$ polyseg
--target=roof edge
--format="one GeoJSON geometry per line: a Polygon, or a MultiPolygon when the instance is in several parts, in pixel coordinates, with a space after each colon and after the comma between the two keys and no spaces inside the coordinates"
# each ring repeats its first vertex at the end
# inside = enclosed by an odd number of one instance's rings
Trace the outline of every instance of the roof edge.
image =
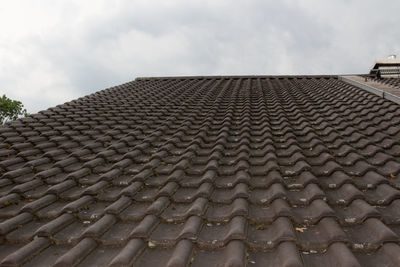
{"type": "Polygon", "coordinates": [[[337,78],[341,75],[207,75],[203,76],[169,76],[147,77],[137,77],[134,81],[147,80],[172,79],[216,79],[214,78],[220,79],[231,78],[235,79],[244,78],[308,78],[306,77],[315,78],[337,78]]]}
{"type": "Polygon", "coordinates": [[[353,79],[349,75],[348,77],[344,76],[339,76],[339,80],[345,82],[361,89],[369,92],[383,98],[391,101],[397,104],[400,104],[400,97],[391,93],[386,90],[383,90],[379,88],[374,87],[374,86],[362,83],[353,79]]]}

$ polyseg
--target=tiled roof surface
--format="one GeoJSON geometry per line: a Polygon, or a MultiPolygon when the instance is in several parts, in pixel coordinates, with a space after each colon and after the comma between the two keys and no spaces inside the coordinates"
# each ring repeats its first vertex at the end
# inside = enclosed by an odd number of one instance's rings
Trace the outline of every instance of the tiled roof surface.
{"type": "Polygon", "coordinates": [[[253,77],[229,77],[141,79],[90,95],[0,127],[0,265],[56,266],[89,265],[137,266],[400,266],[400,106],[338,80],[335,76],[317,77],[253,77]]]}
{"type": "Polygon", "coordinates": [[[371,79],[377,82],[388,85],[400,90],[400,79],[398,78],[385,78],[381,79],[373,78],[368,78],[371,79]]]}

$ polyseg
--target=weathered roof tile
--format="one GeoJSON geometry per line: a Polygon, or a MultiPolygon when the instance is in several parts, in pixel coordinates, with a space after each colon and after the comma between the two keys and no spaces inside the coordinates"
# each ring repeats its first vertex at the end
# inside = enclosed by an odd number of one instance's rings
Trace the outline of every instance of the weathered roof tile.
{"type": "Polygon", "coordinates": [[[288,77],[260,76],[211,77],[141,78],[0,126],[0,266],[34,265],[131,266],[354,266],[399,265],[400,204],[400,109],[398,105],[338,80],[336,76],[298,76],[288,77]]]}

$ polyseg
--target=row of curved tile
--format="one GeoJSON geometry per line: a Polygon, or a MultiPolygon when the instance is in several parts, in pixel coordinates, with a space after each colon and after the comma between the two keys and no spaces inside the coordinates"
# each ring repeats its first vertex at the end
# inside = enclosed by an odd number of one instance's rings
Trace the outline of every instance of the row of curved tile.
{"type": "Polygon", "coordinates": [[[145,79],[112,88],[40,113],[0,128],[0,170],[2,174],[0,181],[0,222],[1,246],[10,248],[4,254],[3,264],[38,263],[50,258],[62,265],[94,263],[102,254],[109,264],[135,263],[138,267],[162,262],[177,266],[185,264],[204,266],[204,260],[229,266],[254,265],[269,262],[280,265],[291,264],[317,266],[335,260],[340,264],[366,265],[372,258],[387,261],[394,266],[398,261],[398,203],[399,195],[397,177],[400,172],[399,132],[400,110],[396,105],[359,90],[330,77],[275,78],[145,79]],[[322,236],[316,243],[316,232],[322,236]],[[114,240],[120,234],[124,240],[114,240]],[[178,233],[171,237],[167,233],[178,233]]]}

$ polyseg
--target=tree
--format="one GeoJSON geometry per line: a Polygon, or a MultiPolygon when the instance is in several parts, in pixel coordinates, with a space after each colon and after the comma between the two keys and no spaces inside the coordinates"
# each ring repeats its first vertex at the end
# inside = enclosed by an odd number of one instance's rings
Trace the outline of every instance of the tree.
{"type": "Polygon", "coordinates": [[[26,110],[21,102],[16,100],[12,100],[6,97],[6,95],[3,95],[0,99],[0,125],[4,124],[5,122],[15,120],[20,116],[26,116],[28,115],[26,110]]]}

